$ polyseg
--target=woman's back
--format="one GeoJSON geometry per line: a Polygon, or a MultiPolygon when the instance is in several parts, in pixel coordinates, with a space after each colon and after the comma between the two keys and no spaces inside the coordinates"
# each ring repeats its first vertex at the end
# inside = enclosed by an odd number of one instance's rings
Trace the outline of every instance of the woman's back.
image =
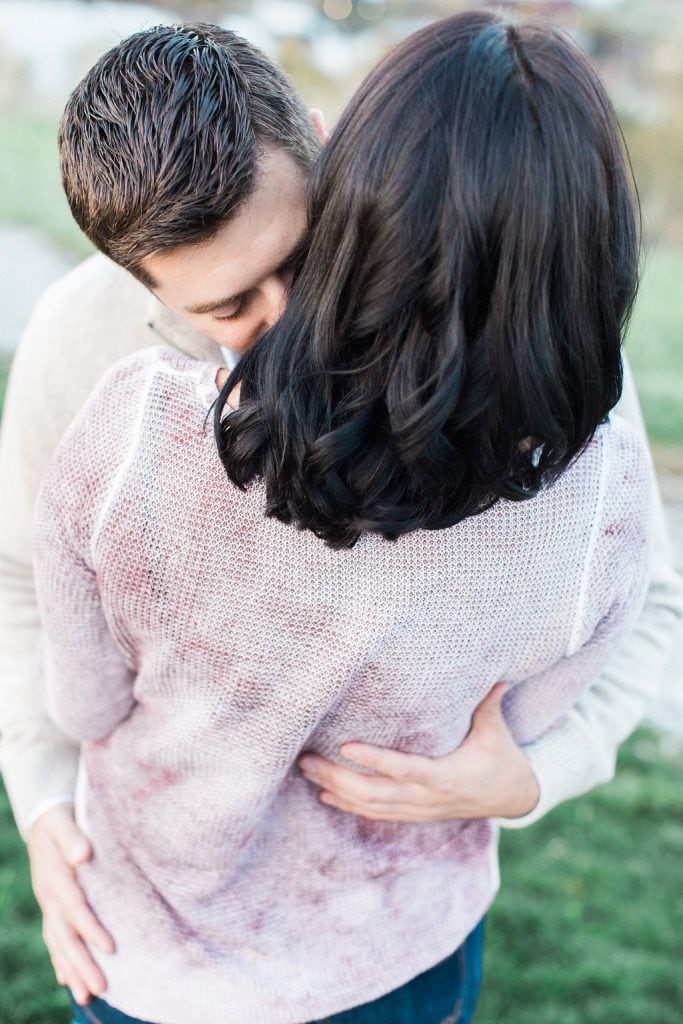
{"type": "Polygon", "coordinates": [[[499,678],[517,684],[506,699],[506,714],[518,741],[528,743],[554,725],[592,679],[637,611],[646,576],[649,469],[640,441],[618,419],[600,429],[587,449],[554,485],[525,503],[503,502],[448,529],[407,533],[395,542],[364,533],[352,549],[332,550],[313,535],[264,516],[265,493],[258,480],[242,493],[227,480],[203,421],[215,396],[215,368],[161,348],[131,357],[114,368],[72,428],[48,474],[39,508],[36,546],[46,627],[62,637],[60,661],[47,661],[54,715],[68,733],[86,740],[78,811],[97,855],[82,873],[89,899],[117,940],[121,956],[105,963],[111,1001],[150,1019],[219,1022],[226,1004],[235,1021],[315,1019],[386,992],[453,951],[486,911],[497,886],[494,828],[487,820],[416,825],[359,820],[322,805],[294,765],[306,748],[336,757],[340,744],[353,738],[429,755],[441,755],[463,741],[473,710],[499,678]],[[148,978],[165,978],[166,1005],[148,978]]]}

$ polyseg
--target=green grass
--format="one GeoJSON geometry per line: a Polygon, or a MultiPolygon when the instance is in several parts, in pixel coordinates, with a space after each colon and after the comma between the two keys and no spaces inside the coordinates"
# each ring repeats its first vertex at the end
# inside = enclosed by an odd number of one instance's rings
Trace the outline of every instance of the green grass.
{"type": "MultiPolygon", "coordinates": [[[[681,1019],[683,1008],[683,786],[683,746],[642,729],[622,750],[617,778],[608,786],[560,808],[528,830],[503,833],[501,853],[503,888],[488,918],[485,982],[475,1024],[673,1024],[681,1019]]],[[[0,797],[0,1020],[9,1024],[68,1024],[67,1003],[55,984],[41,941],[38,913],[32,898],[24,848],[14,829],[4,793],[0,797]]]]}
{"type": "Polygon", "coordinates": [[[642,731],[622,750],[618,775],[610,785],[558,810],[529,830],[503,834],[501,847],[502,889],[489,921],[485,985],[476,1024],[672,1024],[683,1016],[683,871],[683,750],[671,750],[671,741],[642,731]]]}
{"type": "Polygon", "coordinates": [[[47,953],[42,943],[39,913],[32,894],[25,848],[15,829],[4,790],[0,789],[0,1020],[5,1024],[66,1024],[70,1019],[66,997],[56,984],[47,953]]]}
{"type": "Polygon", "coordinates": [[[1,113],[0,118],[0,136],[2,140],[3,158],[0,162],[0,220],[39,227],[58,245],[83,256],[92,252],[92,247],[77,227],[72,217],[62,189],[59,173],[56,140],[57,125],[54,119],[34,115],[1,113]]]}
{"type": "Polygon", "coordinates": [[[0,352],[0,414],[1,416],[3,406],[11,362],[11,357],[8,353],[0,352]]]}
{"type": "Polygon", "coordinates": [[[626,348],[633,365],[643,410],[651,440],[658,443],[672,445],[683,445],[683,286],[683,248],[662,248],[646,253],[640,290],[626,344],[626,348]]]}

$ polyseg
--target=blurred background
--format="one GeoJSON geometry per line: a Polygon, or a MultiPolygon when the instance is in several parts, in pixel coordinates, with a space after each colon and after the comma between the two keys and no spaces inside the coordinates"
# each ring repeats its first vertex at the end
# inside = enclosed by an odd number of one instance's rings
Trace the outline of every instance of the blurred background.
{"type": "MultiPolygon", "coordinates": [[[[398,40],[432,19],[466,9],[493,6],[551,19],[575,36],[596,64],[616,106],[630,151],[642,205],[645,242],[640,293],[627,343],[653,448],[678,567],[683,567],[683,0],[566,0],[489,4],[440,0],[207,0],[138,4],[111,0],[0,0],[0,402],[15,346],[39,292],[92,250],[72,221],[61,191],[55,145],[56,124],[69,91],[104,50],[141,27],[180,20],[206,20],[232,28],[256,43],[285,68],[310,105],[322,108],[331,125],[367,70],[398,40]]],[[[683,1019],[683,786],[683,649],[679,648],[649,722],[625,747],[616,781],[589,797],[558,810],[531,829],[502,837],[503,889],[489,921],[487,973],[477,1024],[675,1024],[683,1019]]],[[[24,850],[0,792],[0,1023],[5,1024],[66,1024],[70,1017],[41,946],[39,917],[31,894],[24,850]]]]}

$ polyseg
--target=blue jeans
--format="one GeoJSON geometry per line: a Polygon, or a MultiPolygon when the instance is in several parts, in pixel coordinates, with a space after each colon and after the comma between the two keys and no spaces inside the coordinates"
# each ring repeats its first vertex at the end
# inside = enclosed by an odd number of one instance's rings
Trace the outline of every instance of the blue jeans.
{"type": "MultiPolygon", "coordinates": [[[[401,987],[373,1001],[309,1024],[470,1024],[477,1001],[481,978],[483,951],[484,921],[482,920],[455,953],[401,987]]],[[[73,1024],[152,1024],[128,1016],[110,1006],[101,999],[93,998],[85,1008],[73,1004],[74,1017],[73,1024]]]]}

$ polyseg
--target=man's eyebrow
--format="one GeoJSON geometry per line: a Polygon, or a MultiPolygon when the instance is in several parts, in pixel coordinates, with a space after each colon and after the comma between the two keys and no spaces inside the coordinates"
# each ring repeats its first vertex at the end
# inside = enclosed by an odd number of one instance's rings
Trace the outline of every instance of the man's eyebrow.
{"type": "Polygon", "coordinates": [[[197,314],[201,314],[211,312],[229,305],[233,304],[240,299],[241,295],[250,289],[245,289],[245,292],[225,298],[216,301],[212,300],[208,302],[185,307],[187,312],[197,314]]]}
{"type": "Polygon", "coordinates": [[[298,243],[275,268],[268,270],[260,276],[258,280],[255,284],[245,288],[240,292],[219,300],[211,300],[205,303],[201,303],[185,307],[187,312],[195,314],[200,314],[209,313],[221,308],[231,305],[238,301],[246,294],[254,288],[258,282],[273,275],[287,270],[294,261],[300,249],[300,243],[298,243]]]}

